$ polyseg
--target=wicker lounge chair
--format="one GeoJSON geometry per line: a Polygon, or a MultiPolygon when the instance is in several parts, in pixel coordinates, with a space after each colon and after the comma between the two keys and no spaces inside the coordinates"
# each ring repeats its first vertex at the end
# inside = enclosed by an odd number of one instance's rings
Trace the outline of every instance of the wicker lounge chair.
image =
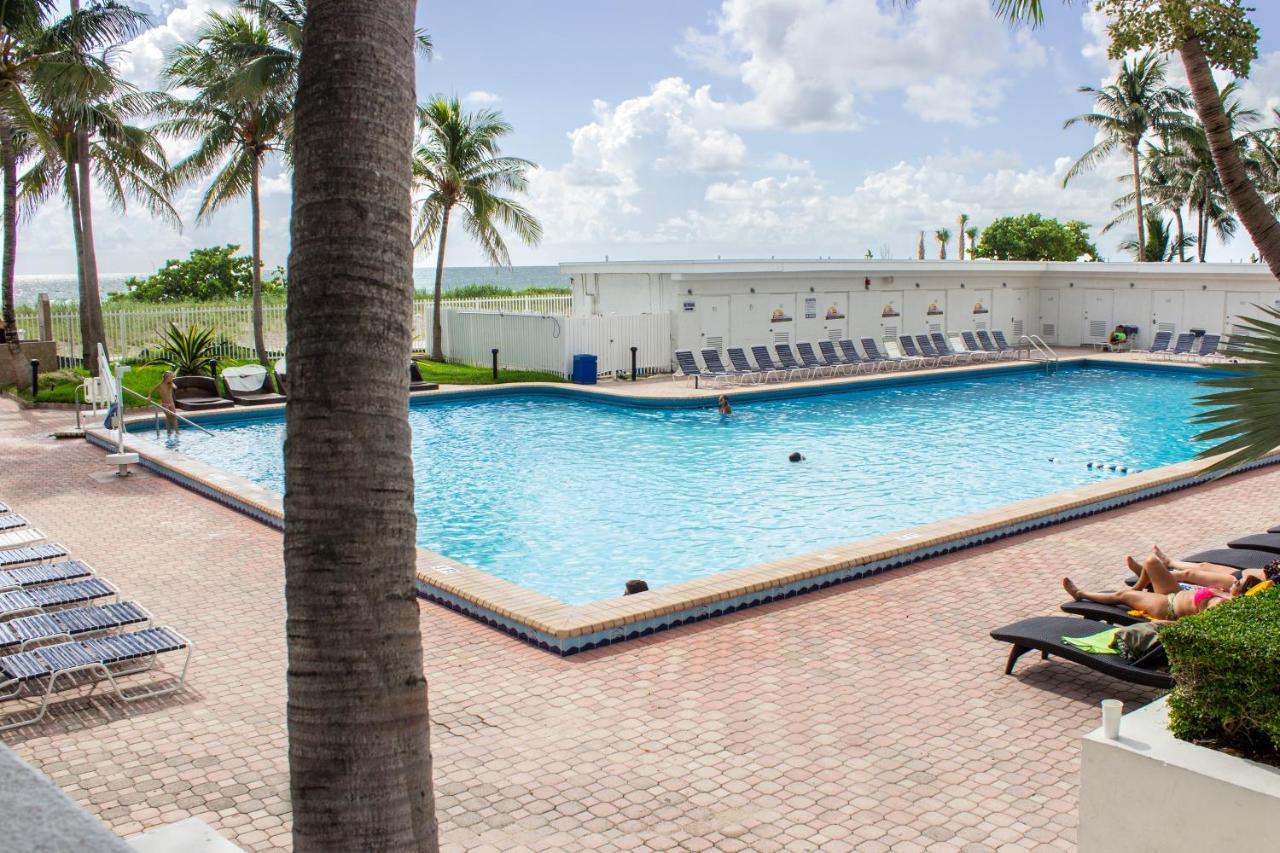
{"type": "Polygon", "coordinates": [[[245,406],[277,404],[285,402],[285,396],[277,393],[272,389],[270,377],[266,369],[259,365],[245,365],[239,367],[227,368],[222,371],[223,381],[229,395],[236,404],[245,406]]]}
{"type": "Polygon", "coordinates": [[[438,384],[430,382],[424,380],[419,366],[416,360],[411,359],[409,365],[410,392],[432,391],[438,389],[438,384]]]}
{"type": "Polygon", "coordinates": [[[1165,689],[1173,687],[1172,675],[1160,668],[1167,667],[1167,658],[1162,647],[1158,646],[1138,660],[1131,662],[1120,655],[1091,654],[1062,641],[1062,637],[1086,637],[1102,632],[1114,626],[1099,621],[1061,616],[1043,616],[1026,619],[991,632],[992,638],[1012,645],[1005,672],[1010,675],[1018,659],[1027,652],[1033,650],[1040,651],[1044,660],[1054,656],[1080,664],[1094,670],[1131,683],[1165,689]]]}
{"type": "Polygon", "coordinates": [[[214,379],[210,377],[198,376],[178,376],[174,382],[174,404],[180,410],[197,411],[215,409],[233,406],[235,402],[222,396],[214,379]]]}

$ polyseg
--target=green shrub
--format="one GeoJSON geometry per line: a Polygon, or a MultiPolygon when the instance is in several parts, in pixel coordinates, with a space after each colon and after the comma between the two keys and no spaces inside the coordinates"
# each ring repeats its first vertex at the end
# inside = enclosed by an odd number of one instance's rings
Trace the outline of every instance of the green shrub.
{"type": "MultiPolygon", "coordinates": [[[[132,277],[126,281],[127,292],[111,294],[110,302],[133,301],[151,303],[166,303],[186,301],[239,300],[250,298],[252,293],[252,257],[234,254],[240,247],[230,244],[225,246],[194,249],[186,260],[170,259],[154,274],[145,278],[132,277]]],[[[282,295],[286,287],[282,270],[278,269],[262,281],[264,295],[282,295]]]]}
{"type": "Polygon", "coordinates": [[[179,376],[213,375],[213,365],[218,354],[219,342],[215,339],[216,329],[208,327],[202,327],[192,324],[186,331],[171,322],[156,348],[160,352],[151,363],[167,365],[179,376]]]}
{"type": "Polygon", "coordinates": [[[1175,622],[1160,633],[1177,685],[1168,698],[1171,729],[1176,736],[1188,740],[1211,740],[1252,757],[1280,751],[1280,586],[1226,603],[1200,615],[1175,622]]]}
{"type": "MultiPolygon", "coordinates": [[[[518,296],[567,295],[572,292],[570,288],[539,286],[525,288],[518,291],[495,284],[470,284],[444,291],[444,299],[465,299],[498,298],[518,296]]],[[[416,290],[415,295],[420,298],[431,298],[432,292],[428,290],[416,290]]]]}

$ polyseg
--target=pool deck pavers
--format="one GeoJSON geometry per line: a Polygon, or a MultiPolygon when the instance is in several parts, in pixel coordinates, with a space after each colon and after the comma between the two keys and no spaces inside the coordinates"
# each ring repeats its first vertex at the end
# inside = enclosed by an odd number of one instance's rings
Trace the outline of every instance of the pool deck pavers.
{"type": "MultiPolygon", "coordinates": [[[[1097,725],[1101,698],[1122,698],[1129,710],[1158,696],[1059,661],[1024,658],[1014,676],[1002,675],[1006,651],[987,631],[1025,616],[1055,613],[1064,572],[1086,585],[1114,586],[1122,576],[1122,557],[1159,544],[1185,554],[1278,523],[1280,471],[1272,467],[803,596],[563,659],[426,601],[420,610],[431,697],[439,816],[444,850],[691,850],[954,851],[1074,849],[1080,737],[1097,725]]],[[[196,815],[248,851],[290,846],[284,709],[284,656],[281,536],[278,532],[154,475],[106,479],[102,452],[82,442],[47,438],[69,414],[26,411],[0,400],[0,499],[197,644],[185,692],[123,708],[108,696],[59,704],[47,721],[0,737],[123,836],[196,815]]]]}

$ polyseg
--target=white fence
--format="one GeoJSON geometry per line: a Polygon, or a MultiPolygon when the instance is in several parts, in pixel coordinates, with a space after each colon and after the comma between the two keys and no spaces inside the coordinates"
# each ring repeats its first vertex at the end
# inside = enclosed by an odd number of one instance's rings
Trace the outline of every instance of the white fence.
{"type": "MultiPolygon", "coordinates": [[[[108,349],[114,358],[141,358],[154,349],[166,327],[172,322],[184,329],[192,324],[216,328],[219,341],[218,355],[234,358],[255,358],[251,307],[248,303],[229,305],[132,306],[105,309],[103,313],[108,349]]],[[[535,312],[553,315],[569,315],[572,310],[572,297],[567,294],[451,300],[441,300],[446,309],[535,312]]],[[[81,342],[78,314],[74,307],[57,306],[52,313],[52,337],[57,342],[59,361],[64,365],[78,363],[81,355],[81,342]]],[[[282,355],[286,345],[285,305],[266,305],[264,309],[264,336],[267,349],[272,355],[282,355]]],[[[430,351],[433,301],[425,298],[414,302],[414,349],[420,351],[430,351]]],[[[34,308],[19,308],[17,322],[32,338],[39,324],[34,308]]]]}
{"type": "Polygon", "coordinates": [[[597,356],[597,372],[601,375],[628,373],[631,368],[631,347],[637,347],[637,367],[641,373],[668,372],[671,368],[670,314],[656,314],[573,317],[449,310],[446,314],[445,339],[450,360],[477,366],[492,365],[492,349],[497,348],[500,368],[535,370],[570,376],[574,354],[592,354],[597,356]]]}

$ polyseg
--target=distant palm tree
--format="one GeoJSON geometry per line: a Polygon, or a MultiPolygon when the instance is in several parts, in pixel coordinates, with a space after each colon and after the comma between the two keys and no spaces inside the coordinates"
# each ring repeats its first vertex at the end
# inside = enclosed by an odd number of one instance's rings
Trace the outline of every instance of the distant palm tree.
{"type": "Polygon", "coordinates": [[[957,240],[958,238],[958,250],[957,259],[961,260],[965,260],[966,256],[965,247],[966,229],[970,216],[966,213],[961,213],[958,217],[957,240]]]}
{"type": "Polygon", "coordinates": [[[968,237],[969,253],[969,259],[976,257],[977,237],[979,230],[976,226],[970,226],[965,229],[965,233],[968,237]]]}
{"type": "Polygon", "coordinates": [[[921,260],[925,259],[925,231],[921,229],[920,233],[917,251],[917,259],[921,260]]]}
{"type": "Polygon", "coordinates": [[[939,244],[939,260],[946,260],[946,246],[951,238],[951,231],[946,228],[942,228],[935,231],[935,238],[939,244]]]}
{"type": "Polygon", "coordinates": [[[412,334],[412,147],[414,115],[414,0],[325,0],[310,7],[303,41],[296,103],[288,324],[289,393],[285,450],[285,583],[287,626],[287,716],[293,844],[296,851],[437,851],[428,704],[415,582],[414,477],[408,416],[408,364],[412,334]]]}
{"type": "Polygon", "coordinates": [[[1141,180],[1140,145],[1149,133],[1166,134],[1179,130],[1189,124],[1185,111],[1190,105],[1186,92],[1165,82],[1166,61],[1153,53],[1147,53],[1135,59],[1123,62],[1114,82],[1100,89],[1081,87],[1078,91],[1094,96],[1095,111],[1069,119],[1063,124],[1066,129],[1078,123],[1085,123],[1101,132],[1102,138],[1070,168],[1063,180],[1064,187],[1074,177],[1099,165],[1116,150],[1124,148],[1131,157],[1139,259],[1145,256],[1145,224],[1141,180]]]}
{"type": "Polygon", "coordinates": [[[1147,239],[1145,245],[1146,257],[1137,258],[1138,245],[1136,237],[1121,241],[1118,245],[1119,250],[1133,252],[1136,260],[1151,262],[1170,262],[1176,260],[1185,248],[1194,244],[1195,240],[1190,236],[1177,237],[1170,229],[1159,208],[1150,206],[1145,210],[1147,239]],[[1182,241],[1181,247],[1178,240],[1182,241]]]}
{"type": "Polygon", "coordinates": [[[198,142],[195,150],[172,168],[172,182],[180,184],[215,173],[202,198],[197,217],[203,220],[228,203],[249,195],[252,256],[252,319],[256,355],[262,366],[270,366],[263,329],[260,181],[263,164],[271,154],[286,151],[291,128],[296,64],[281,62],[261,65],[257,73],[245,73],[246,58],[273,55],[279,48],[272,43],[271,34],[262,22],[243,13],[212,14],[194,42],[178,44],[169,54],[163,74],[171,88],[195,91],[190,101],[172,98],[167,101],[167,119],[157,127],[166,134],[198,142]]]}
{"type": "Polygon", "coordinates": [[[535,165],[528,160],[500,155],[500,138],[512,130],[498,111],[463,112],[458,100],[438,96],[418,108],[421,137],[413,158],[414,181],[427,194],[418,202],[414,244],[419,250],[434,243],[437,248],[434,295],[432,360],[444,361],[441,304],[445,252],[451,216],[457,210],[465,230],[476,240],[491,264],[510,265],[509,252],[498,226],[508,228],[526,244],[533,245],[540,241],[543,229],[537,219],[519,203],[498,193],[524,191],[527,186],[526,172],[535,165]]]}

